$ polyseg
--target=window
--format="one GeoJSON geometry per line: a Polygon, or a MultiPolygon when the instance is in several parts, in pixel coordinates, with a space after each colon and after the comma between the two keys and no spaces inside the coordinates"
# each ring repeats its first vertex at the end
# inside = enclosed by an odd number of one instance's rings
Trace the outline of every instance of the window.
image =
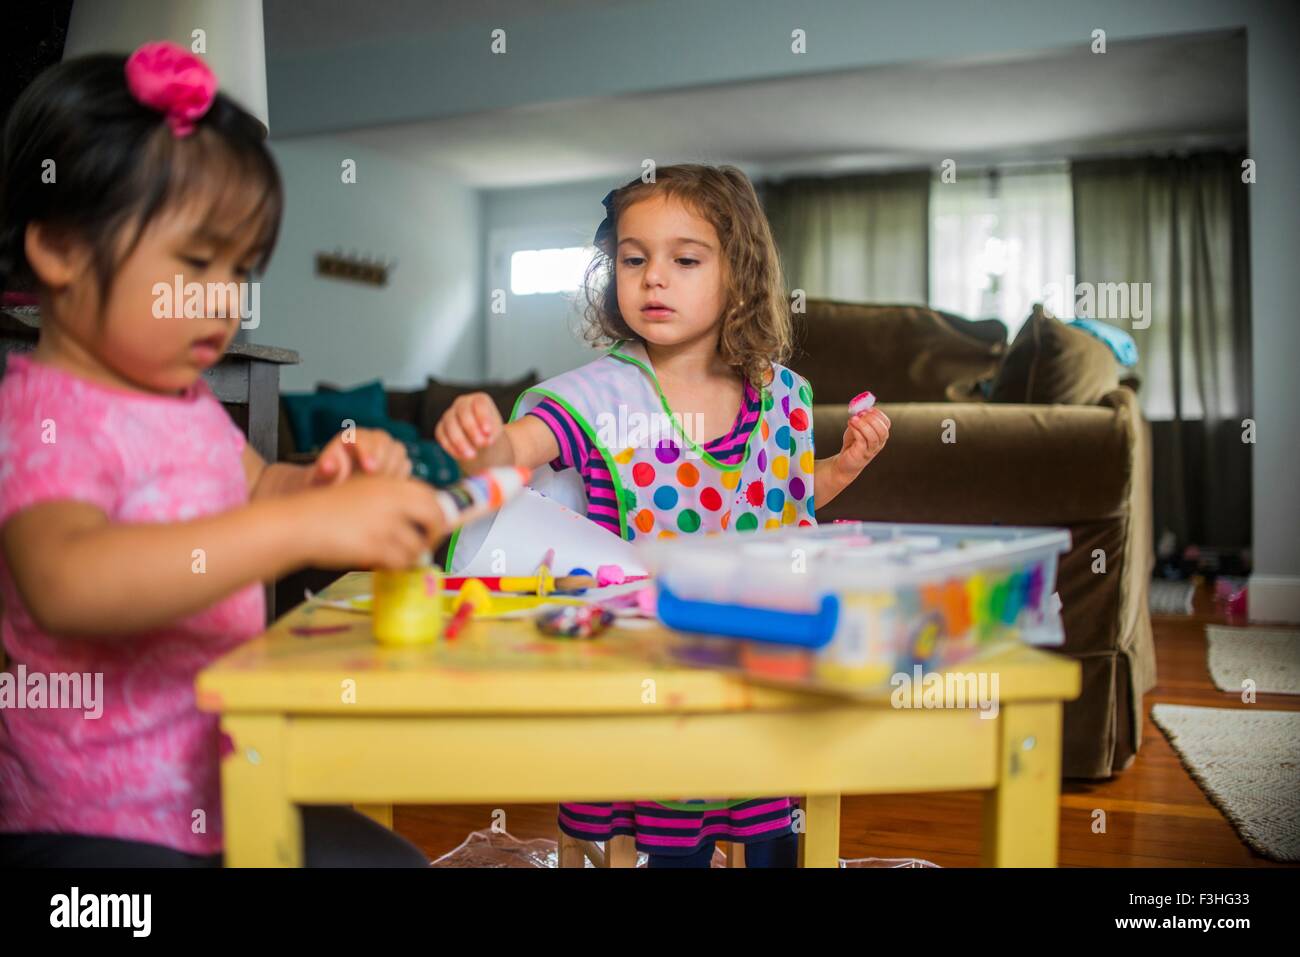
{"type": "Polygon", "coordinates": [[[1073,288],[1073,217],[1071,179],[1067,167],[1060,167],[959,174],[956,182],[945,183],[940,176],[932,181],[930,211],[930,305],[969,318],[996,318],[1004,322],[1013,338],[1035,303],[1052,299],[1052,289],[1073,288]]]}
{"type": "Polygon", "coordinates": [[[512,295],[550,294],[576,291],[582,287],[586,271],[595,253],[594,247],[566,247],[556,248],[522,250],[513,252],[510,261],[510,284],[512,295]]]}

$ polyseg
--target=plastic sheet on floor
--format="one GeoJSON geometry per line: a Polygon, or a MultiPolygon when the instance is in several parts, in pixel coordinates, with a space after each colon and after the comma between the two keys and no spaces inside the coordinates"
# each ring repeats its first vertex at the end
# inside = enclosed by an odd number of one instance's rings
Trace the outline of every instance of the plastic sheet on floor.
{"type": "MultiPolygon", "coordinates": [[[[443,868],[558,868],[558,846],[556,841],[548,839],[521,840],[504,831],[481,830],[472,832],[458,847],[432,862],[432,866],[443,868]]],[[[938,866],[930,862],[914,858],[869,858],[841,859],[838,865],[842,868],[932,868],[938,866]]],[[[716,848],[710,866],[724,869],[727,865],[725,852],[716,848]]],[[[645,867],[648,859],[644,853],[637,853],[637,867],[645,867]]],[[[594,867],[590,860],[584,858],[586,867],[594,867]]]]}
{"type": "Polygon", "coordinates": [[[853,859],[840,859],[839,864],[840,868],[937,868],[940,866],[926,860],[913,858],[888,858],[868,857],[853,859]]]}

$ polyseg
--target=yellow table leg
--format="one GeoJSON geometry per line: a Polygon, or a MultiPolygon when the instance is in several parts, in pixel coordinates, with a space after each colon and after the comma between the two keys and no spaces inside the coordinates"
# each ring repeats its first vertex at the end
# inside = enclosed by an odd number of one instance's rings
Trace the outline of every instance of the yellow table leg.
{"type": "Polygon", "coordinates": [[[1061,756],[1062,711],[1060,702],[1028,702],[1002,705],[999,717],[998,785],[984,796],[981,861],[986,866],[1011,867],[1054,867],[1057,861],[1061,756]]]}
{"type": "Polygon", "coordinates": [[[301,867],[303,853],[300,809],[289,800],[286,787],[287,756],[286,751],[287,723],[283,716],[242,714],[223,716],[222,727],[233,741],[235,750],[223,760],[221,775],[224,814],[225,864],[229,867],[301,867]]]}
{"type": "Polygon", "coordinates": [[[807,868],[839,868],[840,794],[826,795],[809,795],[804,797],[802,804],[804,815],[804,827],[799,840],[799,866],[807,868]]]}
{"type": "Polygon", "coordinates": [[[392,804],[355,804],[354,809],[375,821],[391,831],[394,820],[392,804]]]}

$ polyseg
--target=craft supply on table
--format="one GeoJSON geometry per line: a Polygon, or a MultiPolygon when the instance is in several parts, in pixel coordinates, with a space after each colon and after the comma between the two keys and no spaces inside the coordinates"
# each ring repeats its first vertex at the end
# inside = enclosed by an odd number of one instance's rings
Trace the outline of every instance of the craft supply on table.
{"type": "MultiPolygon", "coordinates": [[[[453,609],[458,612],[464,605],[471,605],[474,616],[482,616],[491,614],[492,606],[492,598],[489,588],[483,581],[476,579],[470,579],[460,586],[454,594],[452,605],[453,609]]],[[[444,588],[448,587],[444,580],[444,588]]]]}
{"type": "Polygon", "coordinates": [[[855,396],[850,402],[848,408],[850,417],[869,410],[875,406],[876,402],[876,397],[869,391],[864,391],[855,396]]]}
{"type": "Polygon", "coordinates": [[[474,605],[467,602],[459,606],[456,611],[448,622],[443,634],[444,640],[454,640],[474,613],[474,605]]]}
{"type": "MultiPolygon", "coordinates": [[[[565,604],[576,605],[586,603],[585,599],[574,596],[550,595],[542,598],[535,595],[491,594],[491,608],[485,612],[476,610],[474,617],[496,619],[532,618],[539,609],[565,604]]],[[[373,595],[363,594],[347,599],[312,599],[318,607],[327,607],[369,617],[373,610],[373,595]]],[[[455,614],[457,593],[443,591],[439,598],[444,618],[455,614]]]]}
{"type": "Polygon", "coordinates": [[[602,586],[614,584],[621,584],[627,580],[627,577],[620,566],[616,564],[600,565],[597,570],[597,585],[602,586]]]}
{"type": "MultiPolygon", "coordinates": [[[[416,568],[397,570],[376,570],[373,577],[372,630],[376,640],[384,644],[401,646],[425,644],[435,641],[442,630],[444,615],[440,581],[441,570],[432,565],[430,556],[426,553],[416,568]]],[[[500,507],[523,490],[531,474],[530,470],[511,466],[487,469],[476,475],[466,477],[446,488],[434,491],[450,529],[484,516],[500,507]]]]}
{"type": "Polygon", "coordinates": [[[542,610],[535,618],[536,627],[545,634],[555,637],[586,639],[594,637],[604,631],[614,621],[614,613],[593,603],[542,610]]]}
{"type": "Polygon", "coordinates": [[[605,564],[617,564],[629,575],[644,575],[646,569],[633,543],[624,540],[586,517],[529,487],[496,513],[465,525],[459,532],[446,569],[452,576],[531,576],[536,574],[537,559],[548,549],[554,549],[554,559],[548,564],[551,571],[570,570],[577,566],[591,570],[605,564]]]}
{"type": "Polygon", "coordinates": [[[415,568],[398,570],[376,570],[373,575],[372,631],[376,640],[385,645],[406,646],[433,643],[441,632],[444,615],[440,584],[440,570],[429,564],[423,564],[415,568]]]}
{"type": "Polygon", "coordinates": [[[733,670],[754,678],[852,695],[877,694],[895,674],[909,672],[916,664],[933,671],[1016,642],[1057,646],[1065,640],[1054,590],[1058,555],[1069,549],[1070,533],[1062,529],[848,523],[768,532],[763,535],[686,542],[650,539],[638,545],[656,576],[657,614],[663,623],[682,632],[673,650],[684,662],[733,670]]]}
{"type": "MultiPolygon", "coordinates": [[[[538,590],[538,580],[536,576],[446,576],[443,582],[444,588],[448,590],[460,589],[466,582],[481,581],[490,591],[536,594],[538,590]]],[[[621,568],[619,576],[611,574],[605,582],[587,572],[575,570],[566,575],[553,578],[548,590],[552,592],[571,592],[634,581],[648,581],[647,575],[621,575],[621,568]]],[[[619,566],[600,566],[604,568],[619,568],[619,566]]]]}
{"type": "Polygon", "coordinates": [[[504,466],[485,469],[479,473],[465,477],[447,487],[435,490],[435,494],[446,519],[448,531],[473,522],[497,510],[524,490],[531,475],[531,470],[515,466],[504,466]]]}
{"type": "Polygon", "coordinates": [[[445,640],[454,640],[472,618],[491,613],[491,598],[486,586],[478,580],[470,580],[464,584],[456,594],[452,602],[453,614],[443,634],[445,640]]]}

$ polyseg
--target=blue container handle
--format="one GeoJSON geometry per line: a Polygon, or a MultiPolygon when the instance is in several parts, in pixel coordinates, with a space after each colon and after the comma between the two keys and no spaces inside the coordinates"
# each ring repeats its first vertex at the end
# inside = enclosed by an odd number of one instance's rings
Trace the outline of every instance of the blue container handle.
{"type": "Polygon", "coordinates": [[[658,588],[658,615],[663,623],[674,629],[818,649],[830,642],[838,623],[839,600],[833,593],[822,597],[818,611],[810,613],[772,610],[742,605],[685,600],[676,595],[660,581],[658,588]]]}

